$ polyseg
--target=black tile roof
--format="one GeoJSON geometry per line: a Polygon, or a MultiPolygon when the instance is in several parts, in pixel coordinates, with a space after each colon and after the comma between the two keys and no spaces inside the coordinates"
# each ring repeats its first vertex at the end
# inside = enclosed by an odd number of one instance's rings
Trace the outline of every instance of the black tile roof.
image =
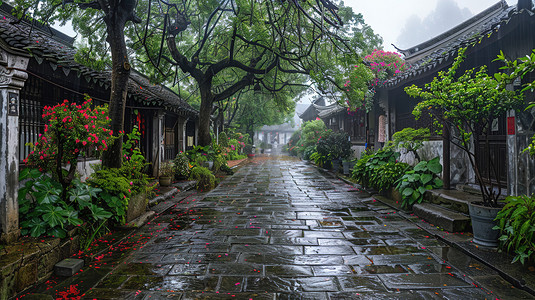
{"type": "Polygon", "coordinates": [[[402,84],[415,77],[432,71],[445,64],[450,64],[456,56],[458,49],[470,45],[475,44],[487,35],[499,30],[502,25],[510,20],[517,13],[516,6],[508,6],[504,0],[502,0],[466,21],[436,37],[420,44],[405,50],[397,49],[405,56],[404,58],[409,67],[406,71],[396,75],[396,77],[382,83],[381,86],[388,88],[402,84]]]}
{"type": "MultiPolygon", "coordinates": [[[[73,46],[74,39],[56,30],[35,21],[23,20],[18,23],[14,23],[15,19],[11,14],[12,8],[3,2],[0,6],[0,38],[14,51],[23,52],[32,57],[40,64],[44,62],[50,63],[53,68],[61,67],[66,75],[73,71],[84,77],[88,82],[92,80],[96,83],[107,88],[111,85],[111,71],[97,71],[76,62],[74,58],[76,50],[73,46]]],[[[143,106],[156,106],[179,114],[192,115],[198,115],[198,111],[193,108],[170,89],[162,85],[152,84],[147,77],[132,69],[128,86],[128,94],[143,106]]]]}

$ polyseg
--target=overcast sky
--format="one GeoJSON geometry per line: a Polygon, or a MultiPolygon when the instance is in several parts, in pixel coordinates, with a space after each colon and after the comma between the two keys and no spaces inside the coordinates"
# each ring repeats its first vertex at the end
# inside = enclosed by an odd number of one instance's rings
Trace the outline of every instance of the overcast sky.
{"type": "MultiPolygon", "coordinates": [[[[355,0],[344,0],[345,5],[351,6],[356,13],[362,13],[366,23],[370,25],[374,31],[383,37],[385,50],[393,51],[395,49],[390,44],[395,44],[398,48],[405,49],[414,46],[435,36],[455,26],[474,15],[501,1],[498,0],[377,0],[373,1],[355,0]]],[[[517,0],[506,0],[509,5],[516,4],[517,0]]]]}
{"type": "MultiPolygon", "coordinates": [[[[372,27],[374,31],[383,37],[385,50],[395,51],[391,44],[395,44],[398,48],[405,49],[414,46],[435,36],[455,26],[474,15],[501,1],[498,0],[376,0],[372,1],[366,0],[344,0],[345,5],[353,7],[354,12],[363,14],[366,23],[372,27]]],[[[69,35],[74,36],[71,25],[59,29],[69,35]]],[[[506,0],[509,5],[517,4],[517,0],[506,0]]]]}

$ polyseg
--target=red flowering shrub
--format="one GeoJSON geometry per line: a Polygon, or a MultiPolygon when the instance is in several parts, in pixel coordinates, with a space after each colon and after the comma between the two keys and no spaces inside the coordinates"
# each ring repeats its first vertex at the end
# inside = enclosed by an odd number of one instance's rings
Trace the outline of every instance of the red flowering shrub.
{"type": "Polygon", "coordinates": [[[86,156],[92,151],[93,155],[99,155],[101,151],[107,150],[110,142],[113,141],[113,132],[108,128],[111,120],[108,116],[108,110],[107,105],[101,106],[91,107],[92,99],[88,98],[80,105],[75,103],[71,103],[67,100],[52,107],[45,106],[42,116],[45,122],[45,127],[44,134],[39,134],[39,140],[33,146],[33,150],[30,154],[24,161],[31,167],[37,168],[42,172],[50,172],[55,175],[59,181],[64,187],[72,181],[76,167],[77,158],[81,156],[86,156]],[[66,177],[61,171],[62,167],[71,164],[66,177]]]}
{"type": "Polygon", "coordinates": [[[344,87],[345,94],[347,98],[345,102],[348,107],[348,114],[352,115],[360,109],[365,109],[368,113],[373,105],[373,100],[376,86],[383,84],[389,79],[406,70],[407,66],[400,54],[376,49],[371,54],[364,57],[363,61],[358,62],[350,71],[349,75],[349,79],[345,82],[344,87]]]}
{"type": "Polygon", "coordinates": [[[375,80],[371,85],[377,85],[390,78],[406,70],[407,68],[406,64],[399,53],[393,52],[389,52],[375,49],[372,54],[365,56],[364,60],[369,66],[376,76],[375,80]]]}

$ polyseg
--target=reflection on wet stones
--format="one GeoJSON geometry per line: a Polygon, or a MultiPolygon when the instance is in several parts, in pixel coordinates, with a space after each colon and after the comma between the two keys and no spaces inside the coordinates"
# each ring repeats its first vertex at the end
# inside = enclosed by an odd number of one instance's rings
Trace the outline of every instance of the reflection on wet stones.
{"type": "Polygon", "coordinates": [[[173,265],[163,265],[148,263],[129,263],[127,264],[122,264],[114,270],[113,274],[118,275],[162,275],[160,276],[166,275],[169,271],[173,265]]]}
{"type": "Polygon", "coordinates": [[[208,270],[209,274],[232,275],[249,275],[260,276],[264,275],[263,269],[263,265],[259,264],[243,263],[227,263],[223,264],[208,264],[208,270]]]}
{"type": "Polygon", "coordinates": [[[298,291],[298,285],[295,279],[285,278],[280,277],[276,276],[268,276],[264,277],[249,277],[245,280],[247,281],[246,290],[249,291],[272,292],[291,292],[298,291]]]}
{"type": "Polygon", "coordinates": [[[207,265],[205,264],[178,264],[173,266],[171,270],[169,271],[168,275],[172,275],[193,276],[199,276],[206,275],[207,271],[207,265]]]}
{"type": "Polygon", "coordinates": [[[319,276],[337,276],[353,274],[353,272],[352,268],[346,265],[339,265],[337,266],[313,266],[314,275],[319,276]]]}
{"type": "Polygon", "coordinates": [[[301,245],[305,246],[312,245],[318,245],[318,239],[314,238],[289,237],[271,237],[270,240],[270,244],[283,245],[281,244],[292,245],[301,245]]]}
{"type": "Polygon", "coordinates": [[[448,274],[384,274],[378,275],[387,287],[393,289],[406,289],[411,290],[429,288],[449,288],[466,287],[471,286],[471,283],[467,282],[454,273],[448,274]]]}
{"type": "Polygon", "coordinates": [[[404,266],[398,265],[389,266],[391,265],[366,265],[368,266],[359,267],[359,268],[358,272],[364,274],[380,274],[401,273],[408,273],[408,270],[403,267],[404,266]]]}
{"type": "Polygon", "coordinates": [[[355,254],[355,253],[351,247],[347,246],[305,246],[304,251],[305,249],[305,254],[320,254],[339,255],[346,255],[355,254]]]}
{"type": "Polygon", "coordinates": [[[344,291],[369,292],[382,292],[387,291],[385,287],[377,277],[373,276],[353,276],[349,277],[345,276],[340,276],[338,279],[342,287],[343,292],[344,291]]]}
{"type": "MultiPolygon", "coordinates": [[[[88,295],[102,296],[103,291],[117,289],[115,298],[156,299],[427,299],[454,299],[471,298],[480,299],[488,294],[473,286],[465,274],[476,275],[480,272],[493,276],[464,255],[451,249],[391,209],[373,199],[365,192],[356,189],[328,174],[322,175],[314,167],[293,158],[273,159],[248,163],[240,168],[236,174],[223,180],[213,191],[186,199],[167,212],[159,215],[153,224],[143,229],[151,239],[102,280],[88,295]]],[[[486,282],[499,285],[490,278],[486,282]]]]}
{"type": "Polygon", "coordinates": [[[101,280],[97,286],[97,288],[111,289],[115,289],[120,287],[129,277],[130,276],[122,275],[111,274],[101,280]]]}
{"type": "Polygon", "coordinates": [[[266,265],[265,270],[266,276],[290,277],[313,276],[312,267],[308,266],[283,265],[266,265]]]}
{"type": "Polygon", "coordinates": [[[164,280],[164,277],[141,276],[132,276],[123,284],[122,288],[126,289],[141,290],[155,290],[161,288],[162,284],[164,280]]]}

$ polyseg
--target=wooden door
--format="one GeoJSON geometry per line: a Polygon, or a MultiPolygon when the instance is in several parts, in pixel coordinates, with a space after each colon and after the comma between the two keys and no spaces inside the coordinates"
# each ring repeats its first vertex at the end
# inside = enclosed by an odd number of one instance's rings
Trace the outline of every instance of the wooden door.
{"type": "Polygon", "coordinates": [[[500,184],[502,186],[506,186],[507,182],[507,156],[506,133],[506,116],[501,116],[501,117],[494,119],[489,126],[489,133],[488,143],[485,136],[480,136],[478,145],[479,157],[478,166],[485,181],[488,183],[500,184]]]}

